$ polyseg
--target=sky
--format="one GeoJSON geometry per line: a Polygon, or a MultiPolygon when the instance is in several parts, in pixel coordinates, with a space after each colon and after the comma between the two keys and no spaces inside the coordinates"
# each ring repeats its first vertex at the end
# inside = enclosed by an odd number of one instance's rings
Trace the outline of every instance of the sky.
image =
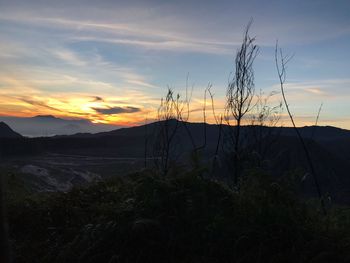
{"type": "MultiPolygon", "coordinates": [[[[254,1],[192,1],[188,0],[166,1],[81,1],[31,1],[0,1],[0,116],[31,117],[37,115],[50,115],[71,119],[87,119],[95,123],[105,123],[126,126],[138,125],[155,118],[160,101],[170,87],[185,97],[186,86],[193,90],[190,121],[202,121],[202,114],[204,90],[210,82],[218,116],[222,111],[228,82],[234,69],[234,57],[243,37],[243,29],[253,19],[249,34],[256,37],[259,53],[254,63],[255,85],[258,94],[260,90],[266,95],[274,91],[278,93],[271,98],[271,105],[277,104],[281,100],[274,58],[276,39],[285,54],[294,55],[288,65],[285,89],[290,108],[299,126],[314,124],[321,102],[323,104],[318,124],[335,126],[350,129],[350,15],[350,1],[311,0],[307,1],[260,0],[254,1]]],[[[282,114],[283,125],[290,126],[285,110],[282,114]]],[[[207,121],[212,122],[214,118],[208,113],[207,121]]]]}

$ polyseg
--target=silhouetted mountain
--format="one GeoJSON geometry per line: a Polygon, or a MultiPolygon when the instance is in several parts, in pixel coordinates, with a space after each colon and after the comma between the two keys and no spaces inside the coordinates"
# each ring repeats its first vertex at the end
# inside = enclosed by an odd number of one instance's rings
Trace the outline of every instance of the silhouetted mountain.
{"type": "Polygon", "coordinates": [[[0,122],[0,138],[21,138],[22,136],[18,133],[11,129],[6,123],[2,122],[0,122]]]}
{"type": "MultiPolygon", "coordinates": [[[[164,122],[156,122],[141,126],[121,129],[93,134],[87,133],[79,133],[72,135],[12,140],[0,140],[1,150],[5,156],[14,156],[20,154],[30,156],[34,154],[55,154],[61,158],[65,156],[74,156],[98,158],[100,167],[106,161],[129,158],[142,161],[145,156],[152,159],[158,157],[154,147],[159,141],[160,136],[159,131],[165,124],[164,122]]],[[[309,149],[319,177],[323,193],[329,192],[338,200],[350,202],[350,131],[333,127],[303,127],[299,129],[309,149]]],[[[242,130],[243,145],[249,149],[259,159],[268,161],[264,162],[265,170],[279,177],[288,171],[300,170],[305,172],[304,184],[307,194],[315,194],[313,179],[308,173],[308,165],[301,145],[292,128],[288,127],[277,128],[253,126],[244,126],[242,130]]],[[[171,153],[179,160],[188,163],[194,148],[200,148],[200,161],[205,166],[210,165],[217,146],[220,127],[216,125],[197,123],[178,122],[172,119],[166,125],[170,131],[176,130],[172,143],[171,153]]],[[[215,173],[219,176],[225,176],[228,172],[227,161],[222,149],[228,146],[229,136],[229,130],[234,128],[223,125],[219,151],[219,159],[220,165],[216,169],[215,173]]],[[[129,163],[124,167],[136,168],[134,161],[129,163]]],[[[98,173],[98,169],[92,171],[98,173]]]]}
{"type": "Polygon", "coordinates": [[[59,135],[69,135],[79,133],[93,133],[113,130],[119,128],[120,126],[111,125],[103,124],[97,124],[93,123],[88,120],[84,119],[66,119],[60,118],[50,115],[40,115],[32,117],[18,117],[0,116],[0,121],[4,121],[14,129],[20,133],[25,136],[32,137],[50,136],[59,135]]]}
{"type": "MultiPolygon", "coordinates": [[[[298,128],[300,132],[304,138],[314,139],[320,141],[326,141],[338,139],[344,139],[349,138],[350,134],[349,130],[339,128],[330,126],[304,126],[306,127],[302,127],[298,128]]],[[[293,128],[282,128],[283,130],[283,134],[286,135],[291,136],[295,136],[295,132],[293,128]]]]}
{"type": "MultiPolygon", "coordinates": [[[[298,128],[302,136],[306,139],[312,139],[318,141],[328,141],[333,140],[346,139],[350,138],[350,131],[348,130],[330,126],[307,126],[303,127],[298,128]]],[[[121,128],[110,131],[104,132],[75,134],[71,136],[78,137],[90,137],[113,136],[119,136],[123,135],[134,136],[144,136],[146,132],[150,133],[158,127],[163,124],[160,122],[156,122],[145,125],[125,128],[121,128]]],[[[210,132],[218,130],[218,125],[212,124],[196,123],[192,123],[188,122],[186,125],[194,135],[203,134],[205,125],[207,132],[209,131],[208,137],[210,137],[210,132]]],[[[296,136],[294,128],[290,127],[261,127],[257,126],[265,132],[268,130],[278,133],[277,132],[284,136],[296,136]]],[[[169,120],[169,127],[172,128],[176,125],[176,120],[169,120]]],[[[183,128],[184,122],[177,122],[179,123],[178,128],[180,132],[183,128]]],[[[243,133],[247,130],[253,126],[242,126],[243,133]]],[[[222,126],[227,127],[227,124],[222,126]]]]}
{"type": "MultiPolygon", "coordinates": [[[[105,156],[114,155],[122,156],[143,157],[144,153],[145,139],[150,144],[158,137],[159,129],[165,123],[159,122],[155,122],[145,125],[118,129],[107,132],[93,133],[78,133],[71,135],[64,135],[45,138],[33,138],[32,141],[41,144],[41,148],[48,148],[49,151],[79,153],[84,149],[86,154],[101,155],[105,156]]],[[[173,131],[176,127],[176,134],[175,139],[178,150],[182,152],[189,151],[195,147],[200,147],[205,143],[205,152],[209,157],[216,147],[219,133],[219,126],[212,124],[195,123],[177,122],[173,120],[168,122],[168,129],[173,131]]],[[[329,151],[333,154],[340,155],[344,158],[350,158],[350,143],[350,131],[328,126],[324,127],[316,126],[298,128],[303,137],[308,143],[313,142],[329,151]]],[[[280,138],[283,141],[290,137],[299,145],[294,129],[289,127],[274,127],[244,126],[242,129],[242,138],[246,138],[246,143],[250,144],[254,144],[254,140],[259,140],[254,136],[272,136],[280,138]]],[[[221,140],[228,140],[225,136],[231,128],[227,126],[223,126],[221,140]]],[[[267,143],[265,138],[265,145],[267,143]]]]}

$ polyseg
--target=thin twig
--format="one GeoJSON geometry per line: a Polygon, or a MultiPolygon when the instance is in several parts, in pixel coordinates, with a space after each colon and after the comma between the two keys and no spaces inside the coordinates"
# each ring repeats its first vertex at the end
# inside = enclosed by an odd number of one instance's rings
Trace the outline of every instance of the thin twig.
{"type": "Polygon", "coordinates": [[[319,118],[323,105],[323,103],[321,103],[319,108],[318,113],[316,118],[314,128],[313,126],[312,133],[310,139],[312,140],[314,139],[315,131],[316,133],[316,128],[318,124],[319,118]]]}
{"type": "Polygon", "coordinates": [[[320,186],[317,176],[310,153],[303,138],[300,133],[295,123],[294,119],[292,115],[286,98],[284,89],[284,85],[286,78],[286,64],[291,60],[292,56],[283,56],[282,49],[279,49],[278,48],[278,42],[276,42],[275,53],[275,62],[280,84],[281,91],[284,103],[294,129],[301,144],[305,154],[309,167],[312,176],[316,187],[317,193],[321,203],[321,207],[324,214],[327,214],[320,186]],[[280,54],[280,64],[278,58],[278,50],[279,50],[280,54]]]}

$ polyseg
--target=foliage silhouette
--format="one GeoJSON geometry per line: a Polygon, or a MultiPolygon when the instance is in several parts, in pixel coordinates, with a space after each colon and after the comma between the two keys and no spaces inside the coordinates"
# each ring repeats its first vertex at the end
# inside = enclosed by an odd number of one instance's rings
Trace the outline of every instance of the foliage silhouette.
{"type": "Polygon", "coordinates": [[[240,192],[234,192],[223,184],[202,178],[196,171],[190,172],[181,171],[171,176],[164,177],[149,170],[121,178],[115,178],[105,182],[96,183],[86,188],[75,188],[66,193],[35,193],[17,197],[13,192],[9,201],[10,232],[14,247],[15,262],[257,262],[327,262],[331,258],[333,262],[345,262],[350,258],[348,237],[350,233],[350,212],[348,208],[333,208],[326,218],[321,215],[316,206],[298,199],[291,174],[274,179],[260,170],[252,170],[248,176],[242,179],[240,192]]]}

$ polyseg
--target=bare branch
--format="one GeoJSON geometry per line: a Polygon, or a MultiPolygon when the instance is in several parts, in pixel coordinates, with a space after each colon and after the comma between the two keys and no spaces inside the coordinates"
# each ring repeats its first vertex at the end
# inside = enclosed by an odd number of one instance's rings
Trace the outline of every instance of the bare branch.
{"type": "Polygon", "coordinates": [[[276,41],[275,54],[275,59],[276,67],[280,84],[280,87],[284,103],[291,121],[294,129],[301,144],[305,154],[309,167],[312,176],[315,184],[318,196],[321,202],[321,207],[324,214],[327,214],[324,202],[322,196],[322,194],[320,186],[310,153],[303,138],[300,133],[295,123],[294,119],[292,115],[286,98],[284,89],[284,85],[286,78],[286,64],[290,61],[291,57],[289,56],[283,56],[282,49],[278,49],[278,41],[276,41]]]}

